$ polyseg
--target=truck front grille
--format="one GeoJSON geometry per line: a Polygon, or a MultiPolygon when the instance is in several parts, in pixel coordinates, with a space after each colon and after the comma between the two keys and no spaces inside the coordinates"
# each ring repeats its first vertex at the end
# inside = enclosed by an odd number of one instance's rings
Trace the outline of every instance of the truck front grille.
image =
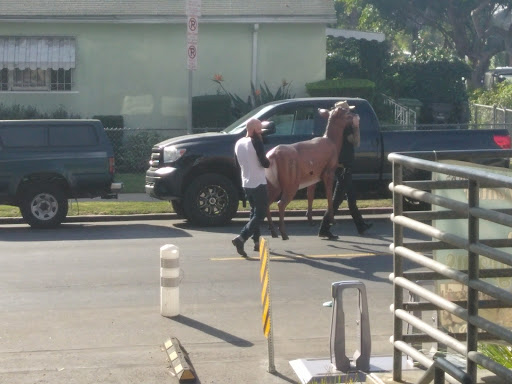
{"type": "Polygon", "coordinates": [[[151,157],[149,163],[150,167],[154,168],[158,168],[160,165],[161,156],[161,152],[159,151],[154,151],[151,153],[151,157]]]}

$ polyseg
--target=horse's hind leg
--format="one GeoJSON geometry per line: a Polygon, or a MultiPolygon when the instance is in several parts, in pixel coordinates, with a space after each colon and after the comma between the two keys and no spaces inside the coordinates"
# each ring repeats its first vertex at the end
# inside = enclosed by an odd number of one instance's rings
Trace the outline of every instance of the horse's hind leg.
{"type": "Polygon", "coordinates": [[[312,206],[314,198],[316,183],[312,185],[307,187],[307,198],[308,204],[306,214],[308,222],[312,227],[314,225],[312,217],[312,206]]]}
{"type": "Polygon", "coordinates": [[[289,238],[287,234],[284,222],[284,214],[285,210],[288,205],[293,199],[298,188],[298,186],[295,187],[288,191],[283,190],[281,197],[278,203],[279,213],[279,229],[283,240],[288,240],[289,238]]]}

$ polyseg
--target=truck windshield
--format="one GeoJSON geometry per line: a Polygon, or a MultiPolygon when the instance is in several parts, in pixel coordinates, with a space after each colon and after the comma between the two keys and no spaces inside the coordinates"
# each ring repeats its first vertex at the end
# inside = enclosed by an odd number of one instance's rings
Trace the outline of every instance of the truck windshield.
{"type": "Polygon", "coordinates": [[[231,134],[236,134],[240,133],[245,130],[246,124],[249,119],[254,118],[259,118],[265,114],[268,111],[274,107],[274,105],[263,105],[254,109],[231,124],[228,127],[221,131],[222,133],[231,134]]]}

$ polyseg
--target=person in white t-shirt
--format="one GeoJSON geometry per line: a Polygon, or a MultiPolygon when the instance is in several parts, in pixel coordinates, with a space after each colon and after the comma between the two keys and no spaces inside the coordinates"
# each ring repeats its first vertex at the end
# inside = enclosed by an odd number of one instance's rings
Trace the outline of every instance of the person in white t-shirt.
{"type": "Polygon", "coordinates": [[[260,226],[266,215],[268,204],[268,199],[267,184],[265,174],[265,168],[268,168],[270,164],[268,159],[265,154],[262,138],[262,131],[269,123],[254,118],[249,120],[246,126],[247,135],[236,142],[235,149],[236,160],[241,170],[242,185],[251,208],[249,221],[242,229],[239,235],[232,240],[232,244],[236,247],[237,253],[246,258],[247,254],[244,250],[244,243],[252,236],[254,243],[254,250],[259,252],[260,226]]]}

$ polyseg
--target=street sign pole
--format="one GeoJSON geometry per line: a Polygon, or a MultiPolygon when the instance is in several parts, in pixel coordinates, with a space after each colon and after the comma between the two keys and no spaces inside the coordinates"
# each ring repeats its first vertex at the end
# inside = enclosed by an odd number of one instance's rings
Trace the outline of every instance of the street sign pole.
{"type": "Polygon", "coordinates": [[[187,27],[187,58],[188,80],[188,89],[187,112],[187,133],[192,134],[192,109],[193,77],[193,71],[197,69],[197,55],[199,16],[201,16],[201,0],[187,0],[186,3],[187,27]]]}

